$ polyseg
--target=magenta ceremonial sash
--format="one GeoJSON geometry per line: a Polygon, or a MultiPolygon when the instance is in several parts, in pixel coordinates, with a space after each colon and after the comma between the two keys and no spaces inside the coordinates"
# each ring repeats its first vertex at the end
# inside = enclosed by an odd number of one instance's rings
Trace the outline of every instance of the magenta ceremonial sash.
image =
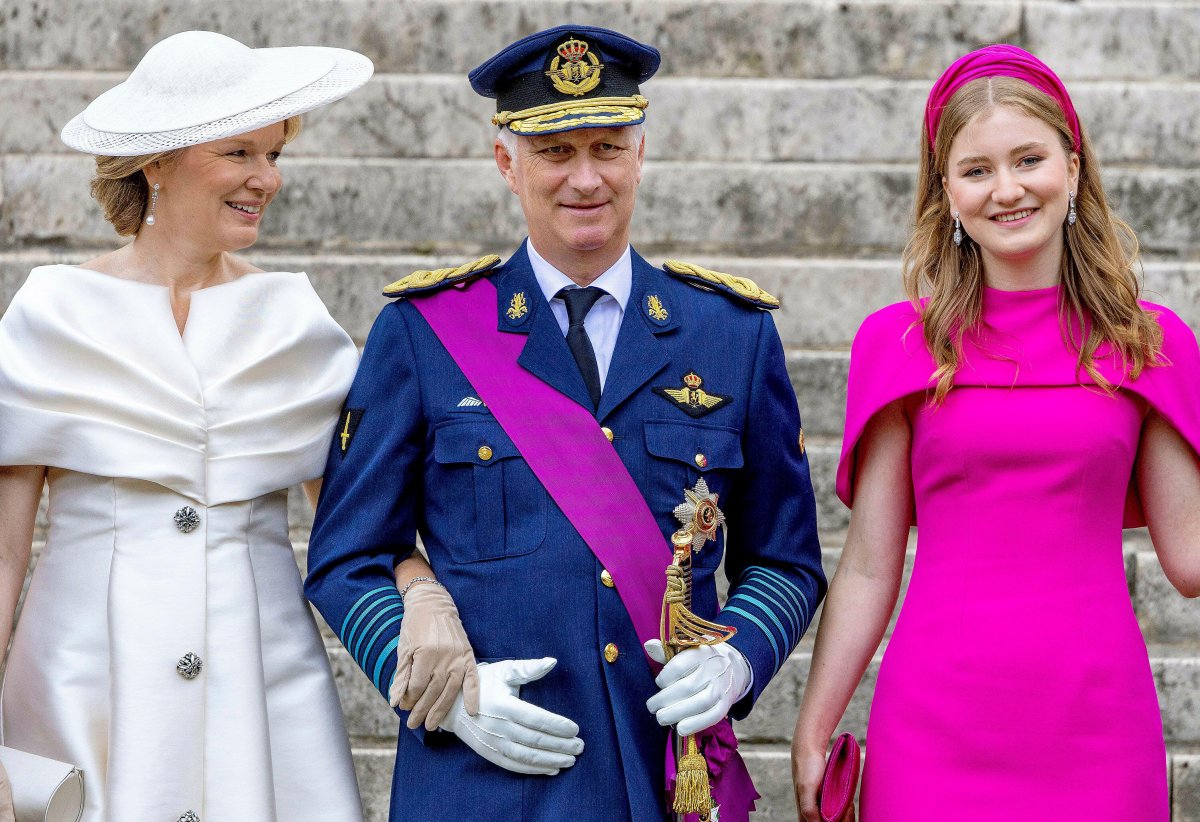
{"type": "Polygon", "coordinates": [[[462,287],[453,287],[412,301],[543,486],[611,576],[641,642],[659,638],[661,606],[666,585],[665,569],[673,554],[638,487],[591,412],[519,366],[518,360],[526,340],[524,335],[497,331],[495,286],[484,278],[462,287]]]}
{"type": "MultiPolygon", "coordinates": [[[[418,298],[413,303],[556,504],[610,574],[641,643],[660,638],[660,614],[666,586],[665,570],[674,555],[636,484],[591,412],[519,366],[518,360],[526,341],[526,336],[497,330],[497,289],[485,278],[418,298]]],[[[713,796],[722,809],[721,818],[727,822],[747,821],[758,795],[736,747],[737,741],[727,718],[697,736],[709,762],[713,796]]],[[[676,768],[671,744],[667,744],[667,790],[672,793],[676,768]]],[[[643,658],[656,674],[660,667],[643,652],[643,658]]]]}

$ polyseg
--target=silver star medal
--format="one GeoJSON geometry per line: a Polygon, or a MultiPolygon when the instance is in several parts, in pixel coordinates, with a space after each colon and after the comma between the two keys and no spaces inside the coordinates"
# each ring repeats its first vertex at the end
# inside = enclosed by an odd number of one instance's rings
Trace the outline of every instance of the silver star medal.
{"type": "Polygon", "coordinates": [[[717,505],[718,494],[711,493],[704,478],[700,477],[692,489],[684,489],[685,501],[674,508],[674,514],[680,523],[685,527],[681,530],[690,531],[692,538],[692,552],[698,552],[708,540],[715,540],[717,528],[726,529],[725,516],[717,505]]]}

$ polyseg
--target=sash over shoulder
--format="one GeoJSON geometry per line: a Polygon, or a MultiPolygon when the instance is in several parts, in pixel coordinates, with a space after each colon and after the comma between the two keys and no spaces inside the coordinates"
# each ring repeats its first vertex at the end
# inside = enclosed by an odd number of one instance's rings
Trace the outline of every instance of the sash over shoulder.
{"type": "Polygon", "coordinates": [[[0,465],[47,465],[95,475],[141,479],[163,485],[208,505],[253,498],[320,475],[329,438],[356,366],[357,352],[348,335],[334,322],[303,273],[261,272],[194,292],[184,334],[177,332],[166,289],[71,266],[35,267],[0,321],[0,465]]]}
{"type": "MultiPolygon", "coordinates": [[[[893,401],[934,388],[935,364],[924,340],[920,317],[910,302],[890,305],[865,318],[852,344],[843,443],[836,476],[836,494],[848,506],[853,506],[856,448],[870,418],[893,401]]],[[[988,327],[964,340],[964,362],[955,379],[955,387],[1007,388],[1095,385],[1086,373],[1078,373],[1076,355],[1067,348],[1058,322],[1049,322],[1035,300],[1022,304],[1020,291],[1007,296],[1005,331],[988,327]]],[[[1143,307],[1156,314],[1164,333],[1162,364],[1146,367],[1136,380],[1130,379],[1116,358],[1101,351],[1096,361],[1101,374],[1119,389],[1138,395],[1177,429],[1194,450],[1200,453],[1200,348],[1191,329],[1168,308],[1143,301],[1143,307]]],[[[1126,505],[1124,528],[1140,527],[1146,523],[1132,483],[1126,505]]]]}

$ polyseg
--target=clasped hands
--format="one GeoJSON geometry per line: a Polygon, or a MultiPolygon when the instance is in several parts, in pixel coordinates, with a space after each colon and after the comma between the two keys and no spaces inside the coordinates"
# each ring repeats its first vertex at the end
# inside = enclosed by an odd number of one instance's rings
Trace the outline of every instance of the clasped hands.
{"type": "Polygon", "coordinates": [[[519,686],[543,678],[557,663],[553,658],[477,663],[451,596],[440,584],[424,583],[412,586],[404,597],[404,612],[397,649],[397,668],[389,693],[391,705],[410,711],[406,724],[410,728],[442,729],[453,733],[484,759],[516,773],[553,775],[572,765],[584,748],[577,723],[519,699],[519,686]]]}
{"type": "MultiPolygon", "coordinates": [[[[553,658],[509,660],[477,664],[451,596],[439,584],[415,585],[405,597],[405,614],[401,624],[397,669],[390,691],[391,704],[409,711],[408,727],[440,728],[452,733],[483,758],[507,770],[524,774],[553,775],[573,765],[584,748],[576,722],[520,699],[520,686],[545,677],[557,663],[553,658]]],[[[751,686],[751,669],[742,654],[726,643],[687,649],[666,662],[661,642],[652,639],[644,645],[649,656],[665,666],[655,680],[661,690],[646,703],[661,725],[675,725],[680,736],[695,734],[720,721],[751,686]]]]}

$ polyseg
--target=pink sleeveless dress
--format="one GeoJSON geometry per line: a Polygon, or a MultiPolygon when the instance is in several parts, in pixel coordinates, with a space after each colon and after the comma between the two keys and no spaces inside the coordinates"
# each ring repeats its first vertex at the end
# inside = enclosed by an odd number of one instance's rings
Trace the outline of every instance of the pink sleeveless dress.
{"type": "MultiPolygon", "coordinates": [[[[1109,395],[1077,375],[1076,358],[1063,342],[1056,287],[1028,292],[984,291],[984,329],[967,341],[965,364],[942,407],[923,406],[913,421],[912,473],[918,545],[910,586],[882,664],[869,721],[861,808],[864,822],[1063,820],[1166,822],[1170,817],[1162,723],[1147,653],[1128,594],[1122,551],[1121,528],[1144,524],[1131,477],[1145,411],[1154,407],[1196,447],[1200,444],[1200,358],[1194,334],[1173,314],[1157,305],[1169,365],[1148,369],[1133,381],[1107,356],[1100,370],[1121,389],[1109,395]]],[[[852,349],[845,437],[837,481],[838,494],[848,506],[853,502],[855,447],[871,415],[898,398],[927,390],[934,367],[911,304],[887,307],[864,321],[852,349]]]]}

